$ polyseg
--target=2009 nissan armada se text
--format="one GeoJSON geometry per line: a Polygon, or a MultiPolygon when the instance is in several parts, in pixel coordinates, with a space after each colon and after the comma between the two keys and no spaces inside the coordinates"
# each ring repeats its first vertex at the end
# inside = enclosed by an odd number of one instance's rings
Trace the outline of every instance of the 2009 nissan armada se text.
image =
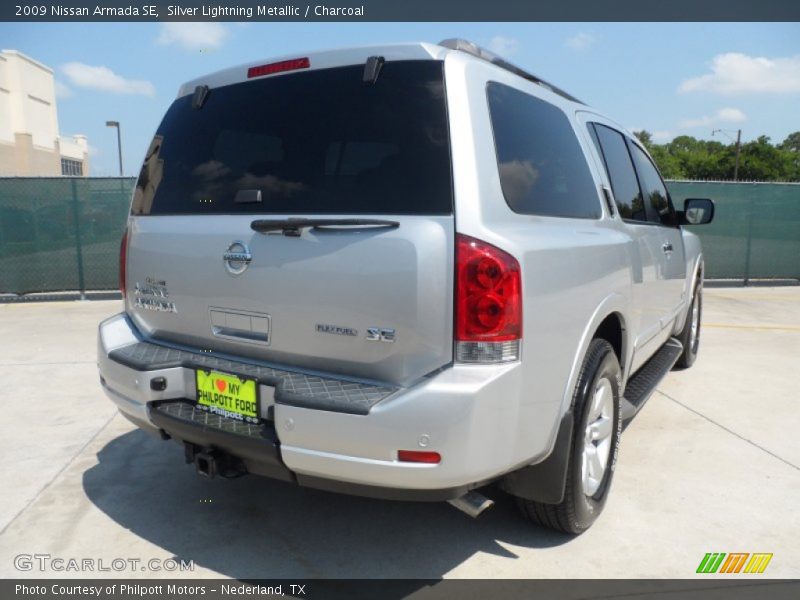
{"type": "Polygon", "coordinates": [[[687,199],[677,211],[658,172],[643,146],[620,126],[559,89],[469,42],[449,39],[437,45],[422,43],[319,52],[228,69],[184,84],[156,132],[141,169],[120,254],[120,282],[126,311],[100,323],[98,352],[101,386],[126,417],[142,428],[181,443],[187,459],[205,476],[253,473],[316,488],[383,498],[450,502],[475,517],[492,502],[476,490],[491,482],[518,498],[523,514],[536,523],[571,533],[583,532],[598,518],[609,493],[621,431],[673,365],[691,366],[698,350],[703,272],[700,242],[682,226],[710,222],[714,208],[710,199],[687,199]]]}

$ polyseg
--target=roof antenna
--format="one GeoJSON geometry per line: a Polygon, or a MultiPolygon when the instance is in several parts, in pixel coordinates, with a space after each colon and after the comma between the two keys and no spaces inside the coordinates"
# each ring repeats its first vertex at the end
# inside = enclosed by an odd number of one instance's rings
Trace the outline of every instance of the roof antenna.
{"type": "Polygon", "coordinates": [[[192,109],[198,110],[202,108],[206,101],[208,97],[209,93],[209,89],[207,85],[199,85],[195,87],[192,103],[192,109]]]}
{"type": "Polygon", "coordinates": [[[385,60],[383,56],[371,56],[366,60],[362,81],[368,84],[373,84],[376,82],[385,60]]]}

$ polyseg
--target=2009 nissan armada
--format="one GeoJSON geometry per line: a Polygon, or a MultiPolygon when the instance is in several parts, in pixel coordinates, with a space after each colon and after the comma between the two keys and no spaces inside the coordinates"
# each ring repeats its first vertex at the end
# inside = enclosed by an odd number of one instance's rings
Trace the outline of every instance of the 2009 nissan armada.
{"type": "Polygon", "coordinates": [[[492,502],[475,490],[493,481],[518,499],[523,513],[536,523],[576,534],[593,524],[608,497],[621,430],[674,364],[690,367],[698,351],[704,261],[698,239],[681,226],[711,221],[714,207],[709,199],[688,199],[677,211],[654,164],[641,144],[619,125],[555,87],[462,39],[433,44],[420,43],[321,52],[234,67],[184,84],[154,136],[139,177],[120,254],[120,282],[126,311],[100,323],[99,368],[103,389],[126,417],[142,428],[179,442],[200,474],[227,476],[254,473],[327,490],[393,499],[446,500],[475,516],[492,502]]]}

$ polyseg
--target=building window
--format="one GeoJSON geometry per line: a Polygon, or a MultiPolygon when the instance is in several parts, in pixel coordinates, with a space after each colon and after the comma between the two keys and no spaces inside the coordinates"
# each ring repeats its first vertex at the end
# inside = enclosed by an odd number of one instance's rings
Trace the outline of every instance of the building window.
{"type": "Polygon", "coordinates": [[[62,158],[61,161],[61,171],[63,176],[83,176],[82,162],[80,161],[62,158]]]}

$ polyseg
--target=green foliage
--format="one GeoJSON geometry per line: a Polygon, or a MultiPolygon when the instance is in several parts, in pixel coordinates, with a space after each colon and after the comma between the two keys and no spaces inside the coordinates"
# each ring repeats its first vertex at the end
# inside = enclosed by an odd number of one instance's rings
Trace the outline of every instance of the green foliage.
{"type": "Polygon", "coordinates": [[[633,133],[645,147],[649,148],[652,144],[652,135],[646,129],[641,131],[634,131],[633,133]]]}
{"type": "Polygon", "coordinates": [[[800,153],[800,131],[790,134],[779,146],[780,149],[787,151],[796,153],[800,153]]]}
{"type": "MultiPolygon", "coordinates": [[[[670,179],[708,179],[733,180],[736,158],[736,143],[725,144],[717,140],[699,140],[690,136],[679,136],[664,144],[653,143],[651,134],[645,130],[633,133],[649,151],[665,178],[670,179]]],[[[790,134],[781,144],[773,145],[768,136],[761,136],[757,139],[741,145],[738,175],[739,180],[774,181],[800,181],[800,131],[790,134]]]]}

